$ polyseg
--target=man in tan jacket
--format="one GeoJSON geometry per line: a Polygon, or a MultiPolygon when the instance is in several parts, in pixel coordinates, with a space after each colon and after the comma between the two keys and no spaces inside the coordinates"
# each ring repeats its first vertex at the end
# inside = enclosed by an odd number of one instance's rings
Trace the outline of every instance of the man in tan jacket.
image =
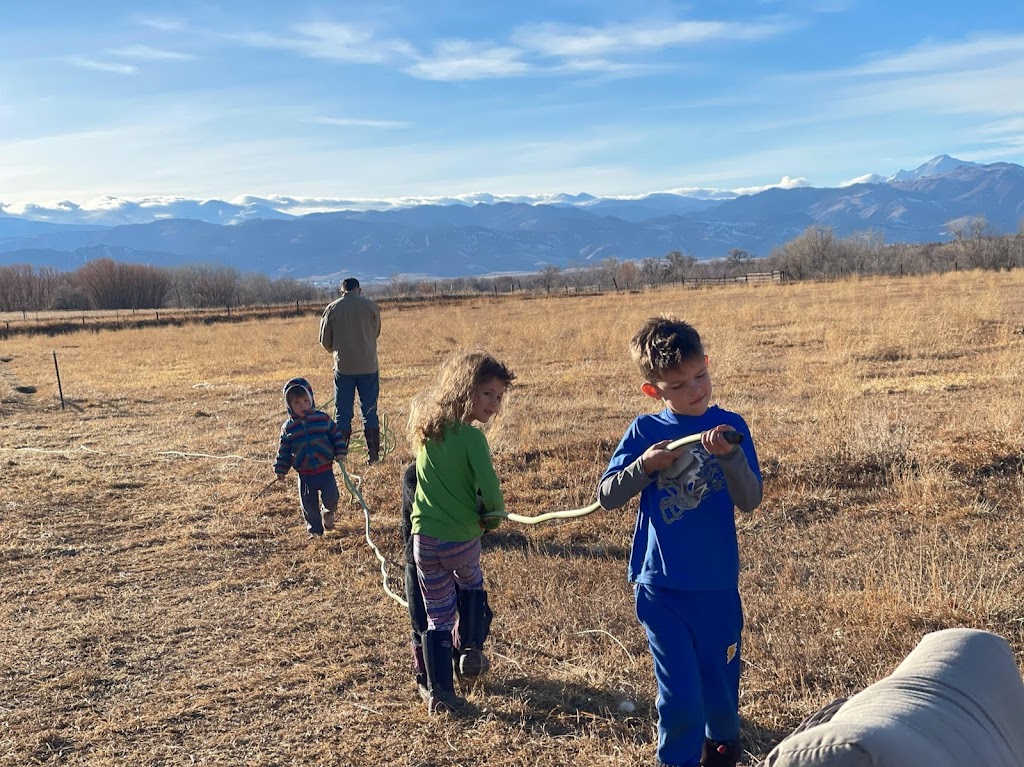
{"type": "Polygon", "coordinates": [[[380,446],[380,430],[377,406],[379,391],[379,370],[377,354],[377,341],[381,328],[380,310],[375,302],[362,296],[359,281],[353,276],[342,281],[342,296],[327,306],[323,314],[320,327],[320,343],[325,350],[334,354],[335,420],[347,442],[351,436],[355,394],[358,392],[369,463],[375,463],[379,460],[380,446]]]}

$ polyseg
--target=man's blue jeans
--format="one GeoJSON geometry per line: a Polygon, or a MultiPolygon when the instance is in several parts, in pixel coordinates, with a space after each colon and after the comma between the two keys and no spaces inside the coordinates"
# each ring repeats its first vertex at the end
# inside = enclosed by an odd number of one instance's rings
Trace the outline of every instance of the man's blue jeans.
{"type": "Polygon", "coordinates": [[[354,414],[354,402],[356,390],[358,391],[361,414],[364,429],[372,429],[379,428],[377,405],[379,393],[379,372],[354,375],[348,375],[335,372],[334,376],[335,390],[335,421],[341,431],[351,434],[351,424],[354,414]]]}

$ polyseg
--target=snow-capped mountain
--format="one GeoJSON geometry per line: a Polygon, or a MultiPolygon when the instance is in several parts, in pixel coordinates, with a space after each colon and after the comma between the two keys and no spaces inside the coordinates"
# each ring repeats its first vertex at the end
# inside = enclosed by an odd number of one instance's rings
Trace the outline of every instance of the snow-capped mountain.
{"type": "Polygon", "coordinates": [[[31,203],[5,204],[0,200],[0,216],[45,223],[70,225],[114,226],[149,223],[164,219],[190,219],[225,225],[230,225],[253,219],[275,219],[292,218],[290,214],[279,211],[270,206],[254,202],[239,205],[218,200],[194,200],[185,198],[157,197],[129,200],[112,197],[103,197],[82,205],[69,201],[61,201],[44,204],[31,203]]]}
{"type": "Polygon", "coordinates": [[[72,203],[43,211],[0,206],[0,263],[39,263],[73,270],[106,247],[110,252],[144,254],[147,263],[217,262],[248,271],[306,277],[349,271],[364,279],[386,279],[395,274],[459,275],[535,270],[545,263],[564,267],[608,258],[641,259],[680,250],[702,258],[722,257],[735,247],[761,257],[814,224],[832,227],[840,237],[871,229],[891,242],[948,241],[950,224],[983,215],[994,233],[1017,232],[1024,215],[1024,167],[1011,163],[976,164],[942,156],[885,180],[871,174],[839,188],[817,188],[792,178],[784,186],[726,199],[701,199],[671,192],[624,198],[599,198],[580,193],[506,201],[488,194],[415,203],[411,198],[372,208],[362,201],[348,210],[291,215],[305,207],[327,207],[330,201],[305,198],[247,198],[234,201],[141,200],[127,206],[109,197],[99,206],[80,206],[89,213],[83,224],[72,203]],[[136,220],[158,211],[161,217],[154,221],[106,227],[95,224],[112,216],[136,220]]]}
{"type": "Polygon", "coordinates": [[[977,167],[976,163],[960,160],[944,154],[935,157],[912,170],[901,170],[886,179],[889,183],[914,181],[921,178],[936,176],[951,172],[961,167],[977,167]]]}

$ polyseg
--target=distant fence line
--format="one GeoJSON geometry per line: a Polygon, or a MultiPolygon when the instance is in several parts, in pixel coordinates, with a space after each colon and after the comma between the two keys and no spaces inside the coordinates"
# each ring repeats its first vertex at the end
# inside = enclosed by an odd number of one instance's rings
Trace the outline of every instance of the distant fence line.
{"type": "Polygon", "coordinates": [[[702,285],[745,283],[786,282],[791,279],[784,270],[774,270],[769,272],[748,273],[741,275],[714,277],[681,278],[681,284],[702,285]]]}
{"type": "MultiPolygon", "coordinates": [[[[56,310],[22,314],[21,318],[0,319],[0,338],[22,335],[44,334],[50,336],[79,332],[203,324],[295,317],[321,313],[326,304],[323,300],[313,301],[297,301],[285,304],[194,309],[67,311],[56,310]]],[[[551,291],[543,288],[524,289],[520,279],[511,277],[504,287],[495,279],[492,290],[445,292],[433,284],[433,290],[424,290],[421,282],[418,292],[399,295],[374,295],[373,299],[383,306],[401,310],[422,306],[510,295],[518,292],[525,297],[562,296],[592,296],[604,294],[608,289],[599,285],[581,286],[565,285],[551,291]]],[[[645,284],[620,286],[613,278],[612,287],[615,292],[635,292],[669,286],[698,287],[730,284],[784,282],[790,279],[783,270],[718,277],[681,277],[678,282],[670,279],[654,286],[645,284]]]]}
{"type": "Polygon", "coordinates": [[[53,311],[30,313],[23,319],[16,318],[0,320],[0,338],[21,335],[45,334],[50,336],[85,331],[117,330],[121,329],[206,324],[301,316],[321,312],[324,305],[322,301],[312,302],[297,301],[288,304],[194,309],[105,310],[84,312],[78,311],[53,311]]]}

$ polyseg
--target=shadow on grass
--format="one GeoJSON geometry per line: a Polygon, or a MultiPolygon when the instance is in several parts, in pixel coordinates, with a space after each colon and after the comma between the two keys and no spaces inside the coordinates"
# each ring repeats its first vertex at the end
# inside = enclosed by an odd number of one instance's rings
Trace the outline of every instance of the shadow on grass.
{"type": "Polygon", "coordinates": [[[741,740],[742,748],[754,756],[747,756],[740,764],[755,765],[767,755],[771,749],[789,735],[792,729],[781,730],[774,728],[764,727],[749,719],[741,718],[741,740]]]}
{"type": "Polygon", "coordinates": [[[509,551],[521,551],[527,554],[562,558],[607,559],[625,561],[628,555],[628,550],[622,546],[610,545],[600,541],[573,543],[565,543],[530,539],[517,529],[506,530],[500,529],[484,536],[481,541],[482,551],[497,549],[509,551]]]}
{"type": "Polygon", "coordinates": [[[539,735],[550,736],[611,736],[623,741],[639,744],[648,744],[654,740],[655,716],[652,704],[647,700],[631,701],[636,708],[628,713],[618,709],[623,697],[616,691],[528,676],[521,675],[498,679],[492,676],[487,680],[485,689],[488,696],[487,713],[496,719],[539,735]],[[514,711],[502,710],[502,698],[515,702],[514,711]]]}

